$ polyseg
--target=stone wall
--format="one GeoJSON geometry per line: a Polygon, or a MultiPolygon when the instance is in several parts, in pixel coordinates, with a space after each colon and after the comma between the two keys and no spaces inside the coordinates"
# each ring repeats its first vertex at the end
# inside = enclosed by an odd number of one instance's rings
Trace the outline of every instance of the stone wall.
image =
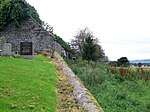
{"type": "Polygon", "coordinates": [[[56,52],[54,57],[56,61],[59,65],[63,71],[63,72],[67,78],[67,79],[70,85],[71,84],[73,88],[73,96],[76,100],[79,106],[83,107],[89,112],[104,112],[103,110],[94,97],[84,86],[82,82],[80,80],[73,72],[62,58],[61,58],[56,52]]]}
{"type": "Polygon", "coordinates": [[[61,56],[62,52],[65,52],[66,55],[66,52],[62,46],[61,48],[61,45],[59,43],[55,42],[54,46],[55,48],[55,52],[58,52],[61,56]]]}
{"type": "Polygon", "coordinates": [[[60,44],[55,42],[54,41],[52,34],[51,34],[48,32],[40,25],[33,19],[31,18],[29,18],[21,22],[20,26],[19,27],[18,29],[13,23],[9,25],[8,25],[4,31],[0,32],[0,37],[5,37],[7,41],[7,42],[12,44],[12,51],[17,52],[15,51],[20,51],[20,42],[26,41],[33,42],[34,47],[34,51],[37,52],[45,51],[49,50],[53,50],[51,49],[55,48],[55,51],[59,53],[61,56],[61,52],[64,50],[60,44]]]}

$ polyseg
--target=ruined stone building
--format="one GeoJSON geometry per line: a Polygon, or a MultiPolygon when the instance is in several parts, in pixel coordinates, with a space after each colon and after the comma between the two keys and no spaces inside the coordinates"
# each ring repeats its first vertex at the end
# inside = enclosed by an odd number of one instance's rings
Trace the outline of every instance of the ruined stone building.
{"type": "Polygon", "coordinates": [[[63,47],[58,43],[54,41],[54,39],[53,34],[51,34],[47,31],[37,22],[32,18],[27,18],[27,19],[21,22],[19,28],[17,28],[14,24],[14,23],[9,24],[4,30],[0,32],[0,37],[3,37],[6,42],[12,44],[12,51],[15,52],[19,52],[20,50],[20,42],[26,42],[24,41],[32,42],[33,44],[35,54],[36,53],[44,51],[49,51],[54,50],[60,54],[61,55],[62,53],[66,55],[67,57],[67,53],[63,47]]]}

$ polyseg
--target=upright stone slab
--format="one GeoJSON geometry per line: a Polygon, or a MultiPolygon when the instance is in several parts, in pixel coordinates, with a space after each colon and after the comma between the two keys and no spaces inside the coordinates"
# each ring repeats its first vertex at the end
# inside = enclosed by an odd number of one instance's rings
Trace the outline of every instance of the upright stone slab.
{"type": "Polygon", "coordinates": [[[5,37],[0,37],[0,50],[3,51],[3,47],[6,42],[6,41],[5,37]]]}
{"type": "Polygon", "coordinates": [[[3,46],[3,55],[6,55],[11,56],[12,54],[12,45],[9,43],[5,43],[3,46]]]}
{"type": "Polygon", "coordinates": [[[34,58],[33,43],[31,42],[21,42],[20,45],[20,52],[21,58],[32,59],[34,58]]]}
{"type": "Polygon", "coordinates": [[[2,50],[0,50],[0,57],[3,55],[2,50]]]}

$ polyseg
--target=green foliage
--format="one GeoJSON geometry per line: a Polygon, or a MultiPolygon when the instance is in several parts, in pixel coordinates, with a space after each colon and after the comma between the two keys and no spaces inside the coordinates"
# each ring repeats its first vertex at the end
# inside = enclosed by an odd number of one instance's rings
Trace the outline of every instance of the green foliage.
{"type": "Polygon", "coordinates": [[[145,68],[137,68],[123,67],[109,67],[109,71],[113,74],[117,74],[124,77],[123,78],[123,79],[127,78],[132,80],[137,79],[142,79],[146,81],[150,80],[150,70],[145,68]]]}
{"type": "Polygon", "coordinates": [[[128,59],[126,58],[128,57],[121,57],[121,58],[117,60],[118,67],[119,66],[128,67],[130,64],[128,59]]]}
{"type": "MultiPolygon", "coordinates": [[[[102,107],[105,112],[149,112],[150,110],[150,100],[149,102],[150,96],[150,88],[149,90],[150,85],[150,81],[146,81],[142,79],[137,78],[133,79],[128,77],[124,77],[119,74],[119,70],[113,74],[109,72],[109,70],[108,66],[103,64],[99,64],[94,70],[91,65],[86,65],[88,64],[84,62],[83,63],[82,60],[74,62],[69,62],[69,65],[74,72],[75,70],[76,75],[78,75],[83,82],[86,87],[94,96],[102,107]]],[[[132,72],[135,74],[137,73],[136,70],[132,72]]]]}
{"type": "Polygon", "coordinates": [[[142,66],[142,63],[139,63],[137,64],[139,68],[140,67],[142,66]]]}
{"type": "Polygon", "coordinates": [[[20,21],[21,21],[27,18],[28,17],[32,16],[35,20],[41,24],[41,21],[38,14],[35,9],[24,0],[1,0],[0,3],[0,13],[1,11],[0,16],[0,31],[4,30],[5,27],[9,24],[13,22],[14,22],[17,27],[19,26],[20,21]]]}
{"type": "Polygon", "coordinates": [[[37,55],[33,58],[37,61],[41,61],[45,62],[48,61],[46,62],[51,61],[51,58],[44,57],[39,55],[37,55]]]}
{"type": "Polygon", "coordinates": [[[86,38],[86,39],[82,46],[82,56],[83,60],[94,61],[96,61],[98,57],[97,58],[96,48],[96,44],[94,44],[93,39],[90,37],[86,38]]]}
{"type": "Polygon", "coordinates": [[[117,61],[111,61],[110,60],[109,65],[112,66],[116,67],[117,65],[117,61]]]}
{"type": "Polygon", "coordinates": [[[1,57],[0,60],[0,112],[56,112],[56,102],[57,98],[56,91],[56,84],[57,80],[56,71],[54,65],[50,64],[46,57],[36,56],[36,60],[30,60],[15,58],[5,58],[1,57]]]}
{"type": "Polygon", "coordinates": [[[60,37],[58,35],[54,34],[54,37],[55,41],[59,43],[65,50],[70,51],[71,50],[69,45],[60,37]]]}
{"type": "Polygon", "coordinates": [[[96,50],[97,58],[104,58],[105,54],[101,46],[97,44],[96,45],[96,50]]]}
{"type": "MultiPolygon", "coordinates": [[[[95,38],[95,37],[92,32],[92,31],[89,30],[89,28],[84,28],[86,29],[82,29],[78,31],[75,37],[75,39],[72,39],[70,44],[71,48],[72,49],[73,49],[75,53],[75,57],[78,58],[82,57],[83,59],[96,61],[103,62],[108,62],[108,60],[107,55],[106,57],[104,51],[101,46],[102,45],[97,44],[99,43],[99,39],[97,38],[95,38]],[[88,38],[91,38],[92,42],[93,43],[89,46],[87,46],[91,43],[88,44],[86,41],[88,38]],[[91,49],[89,53],[88,57],[86,57],[86,54],[88,54],[88,50],[90,50],[85,48],[90,48],[91,46],[91,49]],[[90,56],[90,55],[93,51],[95,53],[93,54],[90,56]],[[92,45],[93,44],[95,45],[92,45]],[[93,55],[93,58],[92,56],[93,55]]],[[[88,43],[91,40],[89,39],[88,43]]]]}

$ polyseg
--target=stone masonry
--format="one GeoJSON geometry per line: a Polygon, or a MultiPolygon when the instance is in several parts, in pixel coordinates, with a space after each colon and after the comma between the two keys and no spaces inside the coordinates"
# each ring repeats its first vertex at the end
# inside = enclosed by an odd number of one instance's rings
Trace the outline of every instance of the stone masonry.
{"type": "Polygon", "coordinates": [[[62,51],[64,51],[64,48],[58,43],[54,41],[53,36],[53,35],[48,32],[39,24],[33,19],[31,18],[25,19],[27,20],[22,21],[18,29],[13,23],[8,25],[5,29],[4,31],[0,32],[0,37],[5,37],[7,41],[7,43],[11,43],[12,45],[12,50],[13,52],[17,52],[20,51],[20,42],[28,41],[29,42],[33,42],[34,52],[36,53],[44,51],[49,51],[55,49],[55,51],[59,53],[61,56],[62,51]]]}
{"type": "Polygon", "coordinates": [[[77,76],[76,76],[65,62],[56,52],[54,57],[55,59],[55,60],[60,66],[60,67],[63,71],[63,72],[67,78],[67,79],[70,85],[71,84],[73,88],[73,96],[76,100],[78,105],[85,108],[88,112],[104,112],[103,110],[94,97],[84,86],[83,84],[77,76]]]}

